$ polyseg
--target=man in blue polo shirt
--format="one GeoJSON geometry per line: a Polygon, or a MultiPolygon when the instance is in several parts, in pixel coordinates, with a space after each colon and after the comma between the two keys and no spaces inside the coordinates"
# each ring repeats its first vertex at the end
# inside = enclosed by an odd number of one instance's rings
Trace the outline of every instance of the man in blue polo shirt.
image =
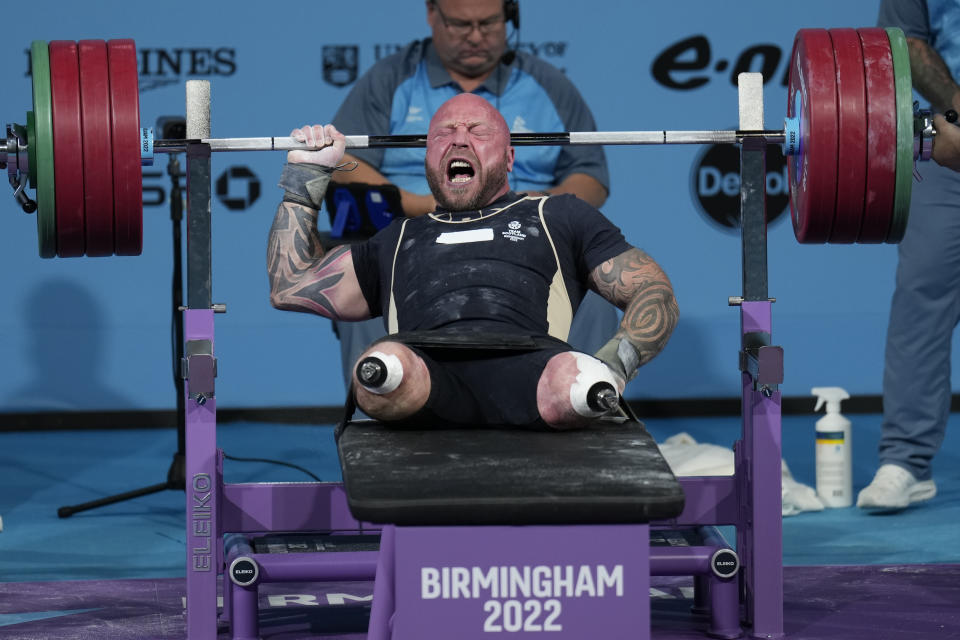
{"type": "MultiPolygon", "coordinates": [[[[414,41],[397,53],[379,61],[359,79],[332,121],[345,134],[386,135],[423,134],[437,108],[457,93],[472,92],[488,100],[501,112],[512,132],[589,131],[596,128],[592,114],[575,87],[560,70],[527,53],[507,49],[507,23],[517,27],[519,19],[516,0],[426,0],[426,10],[433,37],[414,41]]],[[[609,193],[608,172],[602,146],[518,147],[509,186],[516,192],[560,194],[572,193],[599,209],[609,193]]],[[[404,216],[415,217],[434,211],[436,204],[424,176],[424,149],[353,150],[344,160],[358,162],[354,172],[337,172],[337,181],[376,184],[390,183],[399,188],[404,216]]],[[[582,304],[571,329],[570,344],[587,353],[595,352],[616,328],[618,321],[615,309],[591,292],[582,304]]],[[[375,321],[335,325],[340,339],[345,382],[362,350],[383,333],[382,323],[375,321]]]]}
{"type": "MultiPolygon", "coordinates": [[[[887,332],[883,384],[883,420],[878,452],[880,465],[871,483],[858,494],[857,506],[870,512],[891,513],[934,498],[937,492],[932,466],[945,436],[951,405],[951,346],[960,317],[960,210],[957,195],[960,190],[960,176],[954,171],[930,165],[923,169],[923,180],[913,187],[907,231],[898,248],[898,264],[887,332]]],[[[954,0],[881,0],[878,19],[879,26],[902,28],[907,41],[913,87],[938,113],[960,109],[960,6],[954,0]]],[[[938,116],[935,121],[938,134],[934,146],[934,159],[946,168],[959,169],[955,127],[938,116]]]]}

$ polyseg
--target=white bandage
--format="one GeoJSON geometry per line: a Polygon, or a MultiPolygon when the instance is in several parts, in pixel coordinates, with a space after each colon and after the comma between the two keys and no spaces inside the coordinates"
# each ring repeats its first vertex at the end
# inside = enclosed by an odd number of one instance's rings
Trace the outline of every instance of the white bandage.
{"type": "Polygon", "coordinates": [[[583,353],[572,352],[576,360],[579,373],[570,389],[570,402],[575,412],[584,417],[592,418],[604,415],[605,411],[597,411],[591,408],[588,403],[588,393],[593,386],[600,382],[608,382],[614,389],[618,389],[618,383],[613,373],[605,363],[598,359],[583,353]]]}
{"type": "Polygon", "coordinates": [[[400,360],[397,356],[377,351],[368,354],[364,357],[369,357],[376,358],[383,362],[386,369],[387,375],[386,379],[382,384],[375,388],[364,385],[361,380],[361,386],[368,391],[375,394],[381,395],[389,393],[396,389],[402,381],[403,377],[403,368],[400,360]]]}

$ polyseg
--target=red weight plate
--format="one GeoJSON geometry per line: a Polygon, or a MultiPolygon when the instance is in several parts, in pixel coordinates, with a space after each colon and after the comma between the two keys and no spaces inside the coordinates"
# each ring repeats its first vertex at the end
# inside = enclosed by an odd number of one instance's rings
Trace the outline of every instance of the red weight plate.
{"type": "Polygon", "coordinates": [[[84,254],[84,217],[83,164],[77,160],[77,151],[81,148],[82,135],[78,57],[76,42],[62,40],[49,42],[49,50],[52,100],[51,104],[54,144],[54,159],[57,253],[61,257],[76,257],[84,254]]]}
{"type": "Polygon", "coordinates": [[[83,134],[82,158],[85,167],[84,178],[86,255],[91,256],[109,256],[114,254],[114,224],[113,157],[110,106],[110,84],[106,43],[102,40],[83,40],[78,43],[80,78],[80,93],[83,134]]]}
{"type": "Polygon", "coordinates": [[[859,36],[854,29],[832,29],[830,33],[835,58],[838,106],[838,172],[836,194],[836,212],[829,242],[834,243],[852,243],[856,241],[860,232],[864,203],[867,165],[867,150],[865,143],[867,136],[865,80],[863,58],[859,36]]]}
{"type": "Polygon", "coordinates": [[[108,62],[110,81],[112,141],[113,147],[113,178],[115,237],[115,247],[117,255],[139,255],[142,250],[142,174],[140,156],[140,136],[137,59],[134,41],[129,39],[107,41],[108,62]]]}
{"type": "Polygon", "coordinates": [[[894,80],[892,56],[888,36],[883,28],[863,28],[858,30],[863,53],[866,89],[867,139],[867,168],[864,212],[858,243],[882,243],[886,238],[893,212],[896,169],[897,131],[896,94],[894,80]]]}
{"type": "Polygon", "coordinates": [[[837,107],[836,76],[831,39],[827,31],[822,29],[802,29],[796,35],[792,52],[788,92],[788,117],[799,116],[801,121],[801,151],[788,164],[791,200],[791,212],[796,238],[803,243],[823,243],[828,241],[835,216],[837,172],[837,107]]]}

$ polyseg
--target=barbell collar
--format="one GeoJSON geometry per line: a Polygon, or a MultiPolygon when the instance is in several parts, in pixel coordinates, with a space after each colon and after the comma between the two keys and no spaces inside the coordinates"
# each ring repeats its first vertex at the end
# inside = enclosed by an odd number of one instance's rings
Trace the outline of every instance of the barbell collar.
{"type": "Polygon", "coordinates": [[[28,152],[25,127],[15,124],[7,124],[6,129],[6,136],[0,139],[0,168],[6,168],[11,173],[28,171],[28,152]]]}
{"type": "Polygon", "coordinates": [[[931,110],[920,109],[915,104],[914,113],[914,156],[915,160],[928,161],[932,156],[933,143],[936,133],[931,110]]]}

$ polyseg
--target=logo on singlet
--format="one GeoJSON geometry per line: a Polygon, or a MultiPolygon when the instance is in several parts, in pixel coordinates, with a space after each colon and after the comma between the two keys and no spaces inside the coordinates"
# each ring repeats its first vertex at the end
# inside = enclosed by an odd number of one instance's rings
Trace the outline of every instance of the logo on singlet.
{"type": "Polygon", "coordinates": [[[522,225],[519,221],[514,220],[508,223],[508,231],[502,232],[502,237],[511,241],[516,242],[524,240],[526,238],[526,234],[522,233],[520,229],[522,225]]]}

